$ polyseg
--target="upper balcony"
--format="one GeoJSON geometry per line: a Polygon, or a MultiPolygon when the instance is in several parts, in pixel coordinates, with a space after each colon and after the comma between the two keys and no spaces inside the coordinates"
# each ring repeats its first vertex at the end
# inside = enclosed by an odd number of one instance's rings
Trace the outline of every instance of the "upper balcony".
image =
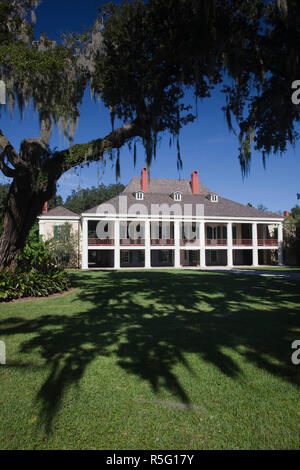
{"type": "Polygon", "coordinates": [[[175,242],[174,238],[152,238],[151,241],[151,245],[154,246],[174,246],[175,242]]]}
{"type": "Polygon", "coordinates": [[[120,245],[125,246],[131,246],[138,245],[142,246],[145,245],[145,239],[143,238],[120,238],[120,245]]]}
{"type": "Polygon", "coordinates": [[[193,238],[189,239],[185,238],[182,238],[180,241],[180,245],[183,246],[199,246],[200,244],[200,239],[198,238],[193,238]]]}
{"type": "Polygon", "coordinates": [[[233,246],[234,245],[241,246],[252,246],[253,242],[252,238],[234,238],[232,241],[233,246]]]}
{"type": "Polygon", "coordinates": [[[276,239],[271,238],[269,239],[258,239],[258,246],[278,246],[278,240],[276,239]]]}
{"type": "Polygon", "coordinates": [[[227,244],[227,239],[215,238],[217,239],[209,238],[211,239],[206,239],[205,245],[208,246],[226,246],[227,244]]]}
{"type": "MultiPolygon", "coordinates": [[[[149,243],[152,247],[159,246],[167,246],[174,247],[176,244],[174,222],[167,223],[151,222],[150,229],[150,238],[149,243]]],[[[121,222],[120,227],[120,236],[119,243],[121,247],[145,246],[146,242],[145,235],[145,227],[144,222],[135,222],[133,227],[126,223],[121,222]]],[[[209,248],[228,247],[228,223],[215,223],[205,222],[205,246],[209,248]]],[[[99,232],[96,228],[96,222],[89,220],[88,233],[88,246],[92,247],[103,246],[115,246],[115,221],[108,221],[99,238],[96,237],[99,232]]],[[[253,230],[252,223],[233,223],[231,236],[233,248],[244,247],[253,247],[253,230]]],[[[185,223],[180,223],[178,244],[182,247],[200,247],[200,225],[193,222],[189,224],[185,223]]],[[[257,242],[254,244],[259,247],[278,247],[278,240],[275,225],[261,224],[257,224],[257,242]]]]}
{"type": "Polygon", "coordinates": [[[114,246],[115,242],[113,238],[107,238],[103,239],[97,238],[88,238],[88,246],[114,246]]]}

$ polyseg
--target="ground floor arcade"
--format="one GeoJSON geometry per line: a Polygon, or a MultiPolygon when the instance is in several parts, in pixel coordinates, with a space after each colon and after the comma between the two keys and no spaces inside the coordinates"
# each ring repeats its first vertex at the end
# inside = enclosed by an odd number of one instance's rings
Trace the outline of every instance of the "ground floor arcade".
{"type": "Polygon", "coordinates": [[[175,268],[188,267],[193,267],[230,266],[253,266],[278,265],[278,250],[274,249],[257,249],[257,253],[253,253],[253,249],[232,249],[231,256],[226,249],[207,249],[203,250],[191,249],[180,249],[179,254],[179,259],[177,259],[175,249],[170,248],[162,249],[151,249],[148,264],[146,264],[146,257],[145,249],[138,249],[128,248],[117,251],[113,249],[88,249],[88,268],[146,268],[171,267],[175,268]],[[232,259],[232,263],[228,264],[230,259],[232,259]]]}

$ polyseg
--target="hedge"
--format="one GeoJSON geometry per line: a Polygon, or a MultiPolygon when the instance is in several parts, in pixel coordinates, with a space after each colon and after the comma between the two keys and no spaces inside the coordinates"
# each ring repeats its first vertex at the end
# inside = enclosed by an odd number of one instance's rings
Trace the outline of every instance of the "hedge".
{"type": "Polygon", "coordinates": [[[70,288],[70,281],[66,272],[58,269],[52,269],[47,272],[44,272],[33,270],[25,272],[17,268],[15,271],[5,270],[0,270],[0,302],[9,301],[16,299],[27,297],[44,297],[56,293],[64,292],[70,288]]]}

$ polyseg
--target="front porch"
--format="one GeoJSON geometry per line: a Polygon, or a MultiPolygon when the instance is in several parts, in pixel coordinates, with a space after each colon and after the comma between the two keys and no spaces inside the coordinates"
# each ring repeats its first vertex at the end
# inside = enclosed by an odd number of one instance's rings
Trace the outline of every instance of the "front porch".
{"type": "Polygon", "coordinates": [[[104,267],[117,269],[128,267],[170,267],[179,268],[183,267],[244,266],[252,266],[282,264],[282,228],[280,224],[256,222],[231,222],[203,221],[197,222],[174,220],[168,221],[138,220],[83,220],[83,247],[82,266],[85,270],[89,267],[104,267]]]}

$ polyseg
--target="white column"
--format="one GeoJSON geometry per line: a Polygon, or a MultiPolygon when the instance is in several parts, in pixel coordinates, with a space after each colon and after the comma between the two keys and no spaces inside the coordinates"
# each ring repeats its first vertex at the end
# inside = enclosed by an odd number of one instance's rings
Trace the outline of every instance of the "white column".
{"type": "Polygon", "coordinates": [[[252,246],[253,244],[252,253],[252,257],[253,255],[252,262],[252,266],[258,266],[258,247],[257,228],[257,224],[256,222],[252,224],[252,246]]]}
{"type": "Polygon", "coordinates": [[[45,222],[41,221],[39,221],[39,235],[43,237],[44,239],[45,229],[45,222]]]}
{"type": "Polygon", "coordinates": [[[278,226],[278,265],[281,266],[283,265],[283,226],[281,222],[278,226]]]}
{"type": "Polygon", "coordinates": [[[174,266],[175,268],[179,268],[181,267],[180,260],[180,242],[181,238],[180,229],[180,222],[179,220],[175,220],[174,223],[174,266]]]}
{"type": "Polygon", "coordinates": [[[114,268],[116,269],[120,269],[120,220],[115,220],[114,225],[114,268]]]}
{"type": "Polygon", "coordinates": [[[227,265],[228,267],[232,267],[233,265],[233,258],[232,239],[232,222],[228,222],[230,223],[227,223],[227,265]]]}
{"type": "Polygon", "coordinates": [[[199,233],[200,239],[200,267],[206,267],[205,252],[205,224],[204,220],[202,221],[200,221],[199,233]]]}
{"type": "Polygon", "coordinates": [[[87,219],[83,219],[82,222],[82,269],[88,269],[88,221],[87,219]]]}
{"type": "Polygon", "coordinates": [[[145,268],[149,269],[150,267],[151,269],[151,242],[150,223],[151,223],[150,220],[146,220],[145,223],[145,228],[144,232],[145,240],[145,268]]]}

